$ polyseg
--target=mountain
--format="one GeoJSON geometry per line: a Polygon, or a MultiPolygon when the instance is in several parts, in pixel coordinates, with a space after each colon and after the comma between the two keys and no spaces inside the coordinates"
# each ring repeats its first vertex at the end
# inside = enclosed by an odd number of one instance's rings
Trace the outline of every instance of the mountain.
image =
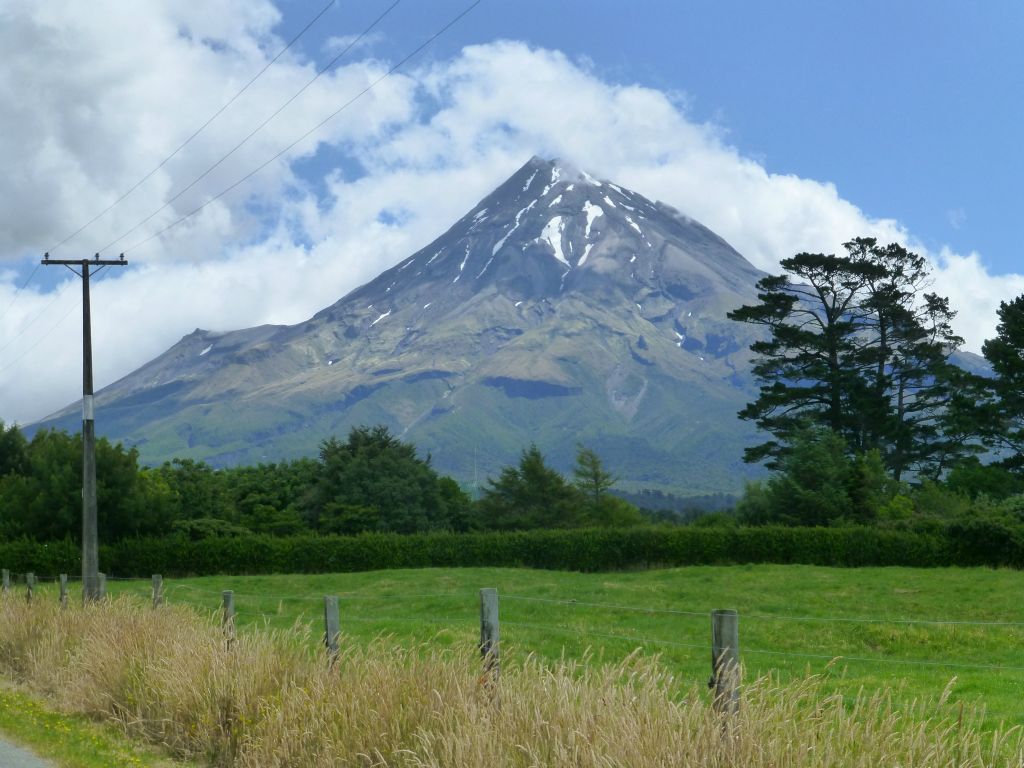
{"type": "MultiPolygon", "coordinates": [[[[651,488],[687,495],[736,491],[756,470],[741,463],[742,448],[754,439],[753,428],[735,415],[754,393],[748,350],[754,330],[726,319],[726,311],[756,300],[755,283],[763,275],[712,231],[666,205],[558,162],[535,157],[432,243],[306,321],[292,326],[266,326],[223,333],[197,329],[151,362],[97,394],[97,428],[101,434],[137,446],[144,461],[159,462],[175,456],[201,458],[215,465],[259,462],[315,454],[320,441],[333,434],[343,437],[352,425],[382,423],[432,456],[436,468],[465,482],[494,476],[533,441],[563,471],[571,467],[577,442],[595,449],[628,489],[651,488]]],[[[78,427],[76,405],[45,420],[41,426],[78,427]]]]}

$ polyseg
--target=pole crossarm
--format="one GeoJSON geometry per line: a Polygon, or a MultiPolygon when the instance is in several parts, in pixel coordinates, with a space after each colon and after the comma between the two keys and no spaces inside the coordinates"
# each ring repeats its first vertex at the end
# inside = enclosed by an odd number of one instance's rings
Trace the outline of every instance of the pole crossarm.
{"type": "Polygon", "coordinates": [[[47,252],[40,263],[43,265],[53,264],[54,265],[77,266],[110,266],[125,265],[128,263],[122,253],[118,259],[100,259],[98,254],[90,259],[86,258],[80,259],[51,259],[47,252]]]}
{"type": "Polygon", "coordinates": [[[90,269],[96,272],[107,266],[123,266],[127,264],[123,254],[116,260],[100,259],[98,252],[92,259],[51,259],[47,252],[40,264],[64,266],[70,269],[81,278],[83,290],[83,410],[83,470],[82,561],[83,601],[89,602],[101,599],[102,593],[99,560],[96,485],[95,434],[93,392],[93,374],[91,332],[90,269]],[[76,265],[82,272],[75,270],[76,265]]]}

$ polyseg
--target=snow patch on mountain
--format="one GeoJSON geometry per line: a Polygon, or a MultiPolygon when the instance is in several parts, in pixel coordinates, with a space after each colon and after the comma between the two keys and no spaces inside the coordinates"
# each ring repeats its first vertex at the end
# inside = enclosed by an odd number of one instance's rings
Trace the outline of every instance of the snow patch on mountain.
{"type": "Polygon", "coordinates": [[[585,228],[585,238],[589,239],[592,226],[595,219],[599,216],[604,215],[604,211],[600,206],[592,204],[589,200],[584,202],[583,211],[587,215],[587,220],[585,228]]]}
{"type": "Polygon", "coordinates": [[[478,279],[483,276],[495,258],[493,254],[488,260],[481,271],[477,274],[476,279],[478,279]]]}
{"type": "Polygon", "coordinates": [[[584,250],[583,254],[577,263],[577,266],[583,266],[586,262],[590,252],[594,245],[591,243],[587,243],[584,250]]]}
{"type": "Polygon", "coordinates": [[[539,197],[541,198],[545,197],[550,190],[558,181],[561,175],[561,169],[555,165],[552,169],[550,182],[545,186],[539,197]]]}
{"type": "Polygon", "coordinates": [[[546,224],[539,239],[547,242],[552,248],[556,259],[567,266],[571,267],[570,263],[563,253],[562,242],[562,235],[564,227],[564,222],[562,216],[555,216],[546,224]]]}
{"type": "Polygon", "coordinates": [[[453,284],[459,280],[469,258],[471,247],[471,243],[466,243],[465,253],[463,259],[459,267],[459,274],[452,280],[453,284]]]}
{"type": "Polygon", "coordinates": [[[517,212],[513,225],[510,229],[495,245],[492,250],[492,256],[497,254],[509,237],[519,226],[522,216],[533,208],[538,199],[534,199],[524,208],[517,212]]]}

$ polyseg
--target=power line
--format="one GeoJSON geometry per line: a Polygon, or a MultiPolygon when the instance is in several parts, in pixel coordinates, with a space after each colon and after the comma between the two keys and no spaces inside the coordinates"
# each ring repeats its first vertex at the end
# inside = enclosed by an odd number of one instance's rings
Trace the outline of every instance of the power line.
{"type": "Polygon", "coordinates": [[[402,1],[394,0],[394,2],[327,64],[323,67],[295,93],[239,142],[186,186],[177,192],[156,210],[100,250],[106,251],[147,223],[196,185],[243,146],[292,103],[317,80],[353,48],[382,20],[402,1]]]}
{"type": "Polygon", "coordinates": [[[226,110],[244,93],[330,9],[333,4],[334,0],[330,0],[310,22],[296,35],[256,74],[222,106],[174,150],[164,158],[151,170],[106,208],[55,245],[49,249],[51,253],[75,237],[102,217],[130,195],[172,159],[226,110]]]}
{"type": "MultiPolygon", "coordinates": [[[[47,313],[52,306],[62,297],[60,291],[55,291],[52,298],[41,311],[34,316],[20,329],[19,333],[2,346],[0,346],[0,352],[3,352],[20,339],[28,329],[47,313]]],[[[0,372],[7,370],[11,366],[9,364],[1,369],[0,372]]],[[[72,309],[77,308],[77,303],[72,309]]],[[[15,361],[9,361],[10,364],[15,361]]]]}
{"type": "MultiPolygon", "coordinates": [[[[10,369],[37,347],[75,311],[81,306],[82,302],[80,298],[52,325],[20,354],[9,360],[0,370],[1,374],[10,369]]],[[[17,336],[13,338],[0,348],[1,353],[24,336],[25,331],[46,314],[49,310],[61,297],[61,292],[55,292],[52,300],[37,314],[30,320],[17,336]]],[[[106,273],[96,278],[95,283],[98,284],[108,277],[106,273]]]]}
{"type": "Polygon", "coordinates": [[[11,302],[0,316],[0,320],[6,316],[17,301],[21,293],[30,282],[35,275],[40,266],[39,264],[36,264],[26,280],[17,288],[11,302]]]}
{"type": "Polygon", "coordinates": [[[314,133],[370,91],[381,82],[388,78],[459,21],[483,1],[476,0],[419,46],[393,66],[383,75],[378,78],[344,104],[337,110],[297,139],[240,179],[194,209],[147,237],[124,249],[126,253],[132,251],[156,238],[185,221],[236,188],[314,133]]]}

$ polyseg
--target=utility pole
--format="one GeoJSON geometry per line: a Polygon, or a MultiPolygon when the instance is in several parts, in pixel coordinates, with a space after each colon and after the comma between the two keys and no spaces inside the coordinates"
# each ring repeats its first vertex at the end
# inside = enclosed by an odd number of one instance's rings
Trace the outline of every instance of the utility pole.
{"type": "Polygon", "coordinates": [[[95,434],[93,394],[93,373],[91,335],[90,267],[94,267],[93,275],[107,266],[123,266],[127,264],[123,252],[118,260],[101,260],[97,252],[93,259],[65,260],[54,260],[46,253],[41,264],[46,265],[63,265],[82,278],[83,294],[83,502],[82,527],[82,566],[83,598],[85,602],[98,601],[100,597],[96,487],[95,434]]]}

